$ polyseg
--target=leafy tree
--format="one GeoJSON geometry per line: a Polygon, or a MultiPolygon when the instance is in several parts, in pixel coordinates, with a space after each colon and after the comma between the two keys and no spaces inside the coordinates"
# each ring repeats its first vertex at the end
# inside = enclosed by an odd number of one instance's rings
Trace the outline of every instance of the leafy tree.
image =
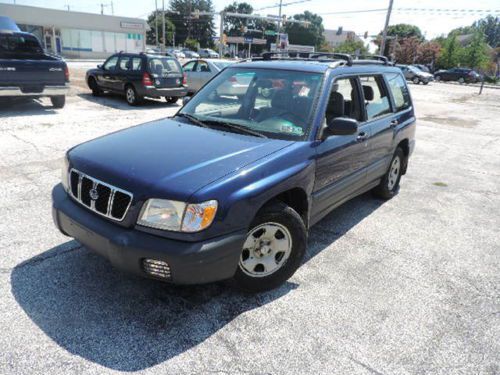
{"type": "MultiPolygon", "coordinates": [[[[244,18],[226,16],[224,19],[224,30],[228,35],[233,36],[241,36],[244,34],[242,30],[245,27],[252,29],[254,24],[253,20],[244,18]]],[[[253,7],[249,4],[244,2],[240,3],[234,1],[233,3],[225,7],[224,10],[226,12],[236,13],[251,14],[253,13],[253,7]]]]}
{"type": "Polygon", "coordinates": [[[324,41],[324,29],[322,16],[306,11],[303,13],[294,15],[292,19],[303,21],[307,21],[311,24],[307,26],[295,23],[285,23],[284,28],[284,32],[288,34],[290,44],[311,45],[320,49],[324,41]]]}
{"type": "Polygon", "coordinates": [[[462,57],[462,61],[467,67],[474,68],[485,69],[488,65],[490,59],[487,50],[487,46],[485,40],[485,36],[480,31],[476,31],[473,35],[471,40],[467,46],[463,50],[462,57]]]}
{"type": "Polygon", "coordinates": [[[441,53],[442,47],[438,42],[434,41],[429,41],[423,43],[419,45],[417,55],[417,62],[423,64],[429,64],[434,65],[437,61],[441,53]]]}
{"type": "Polygon", "coordinates": [[[488,43],[491,47],[495,48],[500,47],[500,18],[489,15],[481,20],[475,22],[473,26],[474,26],[484,34],[486,38],[486,43],[488,43]]]}
{"type": "MultiPolygon", "coordinates": [[[[423,35],[419,27],[414,25],[408,24],[397,24],[389,26],[387,31],[387,35],[392,36],[396,36],[401,39],[411,38],[412,37],[416,38],[421,41],[424,39],[423,35]]],[[[378,35],[382,35],[382,31],[381,33],[378,35]]]]}
{"type": "MultiPolygon", "coordinates": [[[[146,34],[146,43],[152,45],[156,45],[156,37],[158,31],[158,34],[158,41],[161,45],[163,42],[163,34],[162,25],[163,19],[161,10],[160,12],[152,12],[148,17],[147,22],[150,28],[150,29],[146,34]],[[158,30],[156,30],[156,26],[158,26],[158,30]]],[[[170,45],[173,40],[173,35],[175,31],[175,26],[165,15],[166,44],[166,45],[170,45]]]]}
{"type": "Polygon", "coordinates": [[[438,60],[438,67],[447,69],[458,66],[460,60],[463,53],[463,49],[458,42],[456,34],[451,33],[444,41],[442,47],[442,51],[440,56],[438,60]]]}
{"type": "Polygon", "coordinates": [[[199,41],[202,46],[213,46],[213,36],[215,35],[213,17],[212,15],[207,16],[201,15],[197,18],[192,17],[191,14],[197,10],[201,12],[213,12],[214,10],[212,0],[171,0],[169,9],[170,11],[170,17],[169,17],[175,26],[176,34],[176,42],[184,44],[185,40],[193,38],[199,41]]]}
{"type": "Polygon", "coordinates": [[[398,63],[407,64],[412,64],[416,62],[418,54],[418,50],[421,43],[417,37],[409,37],[404,39],[403,39],[396,45],[395,52],[395,59],[398,63]]]}
{"type": "Polygon", "coordinates": [[[199,42],[197,40],[193,39],[186,39],[184,42],[185,47],[189,48],[190,50],[194,50],[194,51],[198,50],[199,46],[199,42]]]}
{"type": "Polygon", "coordinates": [[[334,52],[343,53],[354,54],[358,51],[360,55],[367,55],[368,53],[368,49],[361,40],[347,40],[334,48],[334,52]]]}

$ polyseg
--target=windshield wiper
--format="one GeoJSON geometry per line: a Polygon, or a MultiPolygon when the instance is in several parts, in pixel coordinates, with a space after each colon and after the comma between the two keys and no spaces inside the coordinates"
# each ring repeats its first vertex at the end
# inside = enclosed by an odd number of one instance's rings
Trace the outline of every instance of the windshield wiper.
{"type": "Polygon", "coordinates": [[[228,129],[235,130],[238,132],[252,135],[263,138],[268,138],[266,135],[250,129],[246,127],[242,126],[232,123],[224,121],[216,120],[211,120],[213,119],[206,121],[206,123],[210,124],[219,125],[228,129]]]}
{"type": "Polygon", "coordinates": [[[184,113],[179,113],[175,116],[178,117],[182,117],[187,119],[192,123],[205,128],[209,128],[209,126],[200,120],[196,117],[192,115],[184,113]]]}

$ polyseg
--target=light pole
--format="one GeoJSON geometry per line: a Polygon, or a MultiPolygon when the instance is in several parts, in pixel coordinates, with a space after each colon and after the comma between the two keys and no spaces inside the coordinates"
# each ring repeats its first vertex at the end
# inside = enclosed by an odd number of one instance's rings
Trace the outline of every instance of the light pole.
{"type": "Polygon", "coordinates": [[[388,9],[384,28],[383,33],[380,51],[381,56],[382,55],[384,55],[386,42],[387,36],[387,31],[389,23],[393,5],[393,0],[390,0],[388,9]]]}
{"type": "Polygon", "coordinates": [[[279,15],[277,29],[276,47],[276,49],[278,49],[280,38],[281,27],[282,9],[283,2],[284,1],[280,0],[279,7],[279,15]]]}
{"type": "Polygon", "coordinates": [[[163,45],[162,51],[163,53],[166,49],[166,38],[165,21],[165,2],[166,1],[162,0],[162,20],[163,24],[162,28],[163,34],[163,40],[162,47],[163,45]]]}

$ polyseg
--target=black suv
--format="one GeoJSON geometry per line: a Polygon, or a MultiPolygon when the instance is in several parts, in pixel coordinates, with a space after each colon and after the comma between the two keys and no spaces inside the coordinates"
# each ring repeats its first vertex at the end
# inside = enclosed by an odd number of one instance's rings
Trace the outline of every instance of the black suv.
{"type": "Polygon", "coordinates": [[[397,194],[401,177],[405,174],[415,143],[415,114],[408,87],[400,69],[388,65],[387,61],[353,61],[350,56],[335,54],[310,54],[306,57],[277,57],[267,54],[256,61],[237,63],[224,69],[191,98],[172,119],[162,119],[114,133],[74,147],[66,154],[62,182],[53,189],[53,217],[59,230],[109,259],[117,267],[144,276],[180,284],[203,283],[232,278],[245,290],[259,291],[276,287],[292,276],[305,255],[308,229],[343,202],[372,189],[379,198],[390,199],[397,194]],[[247,85],[236,96],[223,88],[235,83],[247,85]]]}
{"type": "Polygon", "coordinates": [[[168,103],[176,103],[179,97],[184,97],[187,93],[187,88],[181,65],[175,58],[141,53],[140,54],[120,53],[111,56],[102,65],[98,65],[96,69],[88,70],[86,76],[86,81],[94,96],[99,96],[105,91],[123,94],[129,105],[136,105],[141,103],[144,97],[160,98],[165,97],[168,103]]]}

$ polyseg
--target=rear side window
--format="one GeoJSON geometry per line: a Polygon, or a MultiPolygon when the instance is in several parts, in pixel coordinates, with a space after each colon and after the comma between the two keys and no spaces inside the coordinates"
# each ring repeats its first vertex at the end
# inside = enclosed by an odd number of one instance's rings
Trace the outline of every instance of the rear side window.
{"type": "Polygon", "coordinates": [[[390,106],[389,97],[382,76],[362,76],[360,78],[362,86],[366,112],[368,121],[376,118],[392,112],[390,106]]]}
{"type": "Polygon", "coordinates": [[[399,111],[409,108],[411,105],[410,94],[404,78],[400,74],[394,73],[389,73],[391,74],[386,74],[386,78],[389,84],[389,87],[392,93],[394,99],[396,110],[399,111]]]}
{"type": "Polygon", "coordinates": [[[119,66],[120,70],[129,70],[130,66],[130,57],[121,57],[119,62],[119,66]]]}

